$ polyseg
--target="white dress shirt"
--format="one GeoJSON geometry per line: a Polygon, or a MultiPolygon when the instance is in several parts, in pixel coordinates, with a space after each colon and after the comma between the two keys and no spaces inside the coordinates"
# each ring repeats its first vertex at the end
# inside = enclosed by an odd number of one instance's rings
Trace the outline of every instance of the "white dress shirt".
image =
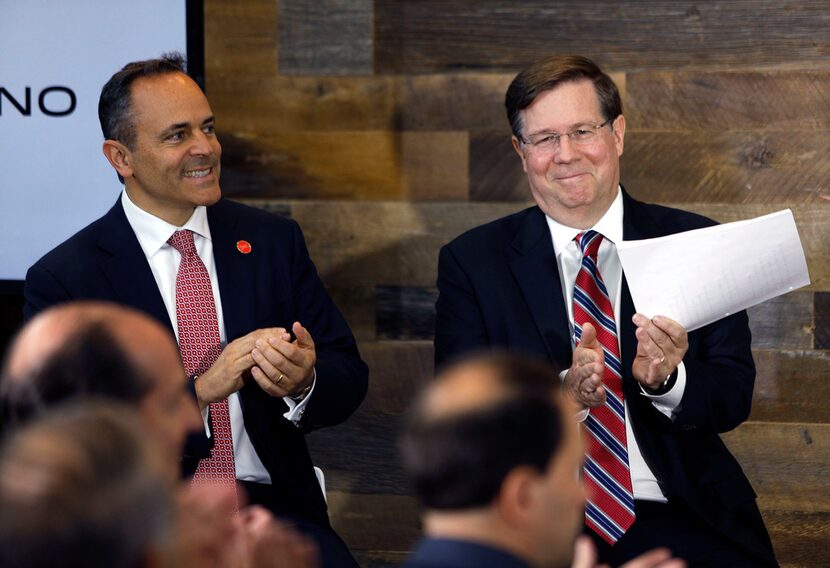
{"type": "MultiPolygon", "coordinates": [[[[622,193],[619,189],[617,197],[601,219],[591,228],[604,236],[598,252],[598,268],[607,288],[617,324],[619,342],[620,301],[622,281],[622,268],[616,250],[616,243],[621,242],[623,234],[623,206],[622,193]]],[[[576,278],[581,266],[582,252],[574,239],[583,230],[567,227],[546,216],[554,246],[562,289],[570,323],[570,333],[573,349],[576,345],[573,323],[573,292],[576,278]]],[[[661,489],[654,474],[644,460],[632,430],[627,399],[625,405],[627,446],[634,499],[667,502],[666,498],[661,489]]],[[[661,395],[651,395],[641,388],[641,394],[650,399],[657,410],[670,418],[679,405],[685,389],[686,375],[682,361],[679,366],[677,379],[672,389],[661,395]]],[[[581,422],[587,417],[589,410],[585,409],[578,417],[581,422]]]]}
{"type": "MultiPolygon", "coordinates": [[[[166,242],[176,230],[187,229],[193,232],[195,247],[209,274],[217,315],[220,339],[223,349],[227,344],[227,337],[224,325],[222,306],[206,208],[202,206],[196,208],[188,221],[181,227],[177,227],[141,209],[131,201],[125,190],[121,200],[127,219],[135,234],[150,266],[178,341],[178,334],[175,297],[175,286],[181,254],[166,242]]],[[[236,479],[271,484],[270,476],[255,450],[247,433],[241,408],[238,393],[232,393],[228,398],[234,453],[236,479]]],[[[282,398],[290,408],[284,415],[286,419],[298,424],[314,387],[299,404],[289,397],[282,398]]],[[[207,421],[207,408],[202,412],[208,437],[210,433],[207,421]]]]}

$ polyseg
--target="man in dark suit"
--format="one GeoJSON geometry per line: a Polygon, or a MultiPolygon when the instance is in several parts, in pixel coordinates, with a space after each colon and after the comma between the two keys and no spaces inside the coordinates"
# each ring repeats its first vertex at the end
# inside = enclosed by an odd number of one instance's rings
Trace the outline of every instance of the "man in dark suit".
{"type": "MultiPolygon", "coordinates": [[[[423,519],[425,536],[405,564],[406,568],[553,568],[569,566],[594,567],[595,556],[585,536],[575,550],[574,543],[580,531],[585,492],[575,472],[582,462],[582,445],[575,423],[570,417],[575,407],[560,395],[559,380],[553,368],[533,359],[504,354],[473,357],[445,370],[426,388],[409,411],[402,438],[404,464],[418,499],[425,508],[423,519]]],[[[653,551],[637,559],[626,568],[682,568],[686,563],[670,559],[666,549],[653,551]]]]}
{"type": "MultiPolygon", "coordinates": [[[[199,303],[215,311],[214,330],[218,327],[215,363],[194,378],[193,387],[208,426],[214,405],[226,401],[232,435],[235,477],[243,483],[251,502],[262,504],[318,539],[324,565],[341,566],[355,564],[344,544],[330,528],[324,498],[305,443],[304,432],[344,421],[359,405],[366,393],[368,373],[346,322],[327,295],[309,257],[301,231],[296,222],[222,199],[219,184],[221,148],[214,132],[214,113],[201,90],[184,72],[180,55],[131,63],[115,74],[103,88],[98,110],[105,139],[103,151],[126,188],[112,210],[43,257],[28,272],[24,292],[26,318],[50,305],[72,299],[93,298],[125,303],[147,312],[179,335],[176,294],[181,255],[170,242],[180,229],[190,237],[208,281],[199,303]]],[[[210,428],[211,441],[217,432],[210,428]]]]}
{"type": "Polygon", "coordinates": [[[623,151],[625,124],[619,93],[612,80],[588,59],[571,56],[545,57],[518,74],[507,91],[506,104],[514,148],[522,161],[536,206],[469,231],[441,249],[439,260],[435,349],[438,366],[465,352],[490,346],[542,357],[562,369],[563,388],[581,407],[579,421],[609,410],[615,400],[620,423],[628,482],[628,504],[634,523],[610,536],[600,529],[588,530],[605,561],[617,564],[655,546],[667,546],[694,565],[776,565],[770,540],[755,502],[755,494],[740,467],[717,435],[736,427],[749,416],[755,374],[747,316],[743,311],[688,334],[679,323],[663,316],[648,318],[636,312],[614,247],[617,242],[655,237],[711,225],[713,221],[690,213],[635,201],[620,185],[619,159],[623,151]],[[588,320],[574,322],[576,281],[585,266],[599,272],[613,334],[609,343],[588,320]],[[578,245],[589,230],[600,234],[598,257],[592,261],[578,245]],[[611,397],[608,382],[610,372],[616,372],[620,393],[611,397]]]}

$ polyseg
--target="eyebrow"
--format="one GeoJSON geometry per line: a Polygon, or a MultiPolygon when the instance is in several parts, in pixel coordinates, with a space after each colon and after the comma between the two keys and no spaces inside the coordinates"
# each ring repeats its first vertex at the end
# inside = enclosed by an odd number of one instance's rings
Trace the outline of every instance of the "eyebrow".
{"type": "Polygon", "coordinates": [[[563,132],[568,132],[579,127],[584,126],[592,126],[601,123],[591,120],[587,120],[583,121],[580,121],[572,124],[565,130],[561,132],[553,129],[544,128],[534,132],[526,134],[528,136],[535,136],[545,134],[560,134],[563,132]]]}
{"type": "MultiPolygon", "coordinates": [[[[173,133],[177,131],[185,129],[189,126],[189,122],[179,122],[181,123],[176,123],[169,126],[160,133],[160,138],[164,138],[173,133]]],[[[215,122],[215,116],[211,115],[203,120],[200,126],[204,126],[215,122]]]]}

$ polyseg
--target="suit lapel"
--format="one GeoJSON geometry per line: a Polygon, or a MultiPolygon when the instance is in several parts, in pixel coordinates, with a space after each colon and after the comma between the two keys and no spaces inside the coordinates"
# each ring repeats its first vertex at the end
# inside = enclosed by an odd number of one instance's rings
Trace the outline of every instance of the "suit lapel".
{"type": "Polygon", "coordinates": [[[207,209],[215,262],[219,284],[226,334],[229,342],[255,329],[256,325],[254,298],[247,293],[251,286],[251,263],[255,262],[264,249],[261,244],[254,241],[250,235],[242,234],[237,226],[235,217],[227,214],[221,201],[207,209]],[[249,240],[252,248],[249,254],[243,254],[237,248],[237,242],[241,239],[249,240]]]}
{"type": "Polygon", "coordinates": [[[171,322],[149,265],[136,236],[128,222],[119,199],[104,217],[102,236],[99,240],[100,264],[103,272],[110,283],[118,301],[148,313],[172,330],[171,322]]]}
{"type": "Polygon", "coordinates": [[[529,211],[511,244],[517,256],[509,264],[551,360],[560,365],[570,365],[572,355],[569,323],[561,288],[555,254],[544,214],[537,206],[529,211]]]}

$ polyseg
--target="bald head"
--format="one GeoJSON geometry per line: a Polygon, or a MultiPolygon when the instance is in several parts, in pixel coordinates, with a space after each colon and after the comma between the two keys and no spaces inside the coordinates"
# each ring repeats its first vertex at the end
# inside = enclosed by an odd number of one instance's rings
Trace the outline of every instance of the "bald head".
{"type": "Polygon", "coordinates": [[[27,421],[47,408],[78,399],[99,398],[115,400],[137,408],[148,429],[157,433],[160,441],[178,461],[186,433],[199,428],[201,424],[195,402],[187,393],[187,380],[173,336],[155,320],[131,308],[100,302],[75,302],[61,305],[42,312],[25,326],[13,343],[0,384],[0,397],[5,415],[3,421],[6,428],[27,421]]]}
{"type": "Polygon", "coordinates": [[[57,355],[66,351],[67,345],[95,330],[112,339],[113,347],[120,350],[133,361],[146,363],[148,351],[161,346],[169,347],[172,342],[170,337],[159,324],[144,314],[130,308],[103,302],[74,302],[57,306],[40,313],[23,328],[12,345],[4,375],[12,380],[24,380],[40,371],[57,355]],[[136,350],[136,343],[143,346],[136,350]]]}
{"type": "Polygon", "coordinates": [[[447,369],[432,382],[417,400],[409,415],[403,438],[404,465],[413,483],[416,495],[428,509],[459,510],[485,506],[492,502],[508,472],[519,465],[528,465],[543,472],[559,445],[562,429],[558,377],[554,369],[542,363],[508,355],[488,355],[463,362],[447,369]]]}

